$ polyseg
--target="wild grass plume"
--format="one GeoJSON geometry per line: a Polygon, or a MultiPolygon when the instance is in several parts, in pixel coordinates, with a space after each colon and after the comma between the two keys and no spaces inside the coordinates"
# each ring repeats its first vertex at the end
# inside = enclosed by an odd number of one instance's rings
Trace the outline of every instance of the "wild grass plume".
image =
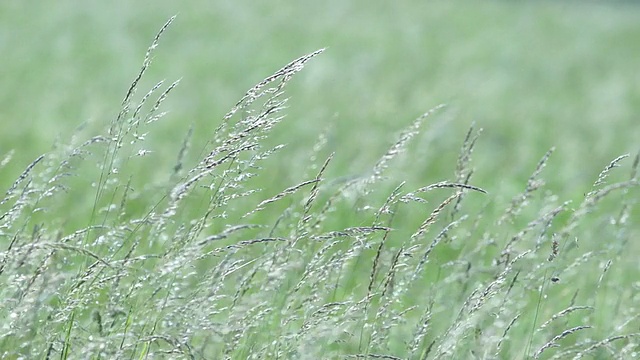
{"type": "MultiPolygon", "coordinates": [[[[436,122],[445,108],[439,104],[408,124],[363,175],[330,178],[336,156],[322,133],[301,164],[280,157],[284,147],[266,141],[285,119],[287,84],[324,52],[322,48],[295,59],[248,90],[214,126],[209,142],[201,147],[192,143],[193,126],[175,138],[181,146],[173,167],[153,167],[157,143],[147,140],[157,123],[173,118],[163,107],[180,82],[158,81],[147,90],[139,88],[172,17],[157,33],[112,122],[105,125],[102,133],[62,145],[30,162],[22,173],[2,175],[16,177],[0,199],[0,356],[4,359],[525,359],[634,358],[640,350],[638,267],[633,242],[638,236],[638,156],[622,155],[599,167],[587,184],[568,184],[577,189],[592,185],[578,201],[546,187],[545,176],[564,165],[554,160],[553,154],[563,151],[561,143],[544,154],[518,195],[504,194],[499,181],[510,173],[495,174],[495,183],[476,183],[474,158],[483,156],[481,132],[473,126],[461,139],[458,159],[446,173],[434,173],[420,185],[404,178],[416,161],[412,144],[428,122],[436,122]],[[261,187],[267,160],[278,159],[300,182],[281,185],[280,192],[261,187]]],[[[433,153],[458,151],[440,148],[433,153]]]]}

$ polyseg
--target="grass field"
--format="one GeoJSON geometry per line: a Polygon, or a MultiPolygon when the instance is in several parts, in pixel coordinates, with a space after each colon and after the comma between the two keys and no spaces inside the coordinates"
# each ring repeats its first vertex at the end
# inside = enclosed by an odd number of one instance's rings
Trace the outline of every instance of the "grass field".
{"type": "Polygon", "coordinates": [[[86,4],[60,0],[55,7],[15,2],[0,4],[0,125],[0,358],[13,359],[640,359],[640,226],[638,165],[640,156],[640,8],[633,3],[613,2],[456,2],[311,1],[258,3],[241,0],[180,4],[162,0],[149,5],[120,1],[86,4]]]}

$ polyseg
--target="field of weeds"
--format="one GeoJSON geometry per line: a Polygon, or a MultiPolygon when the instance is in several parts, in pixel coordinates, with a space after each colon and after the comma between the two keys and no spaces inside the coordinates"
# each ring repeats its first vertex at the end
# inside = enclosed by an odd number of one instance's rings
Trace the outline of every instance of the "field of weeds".
{"type": "Polygon", "coordinates": [[[632,359],[640,357],[640,210],[640,148],[639,7],[623,3],[490,3],[472,11],[470,2],[388,4],[338,0],[294,5],[221,1],[183,5],[160,1],[151,9],[121,1],[81,6],[66,0],[53,9],[16,3],[0,5],[2,69],[0,159],[0,358],[18,359],[632,359]]]}

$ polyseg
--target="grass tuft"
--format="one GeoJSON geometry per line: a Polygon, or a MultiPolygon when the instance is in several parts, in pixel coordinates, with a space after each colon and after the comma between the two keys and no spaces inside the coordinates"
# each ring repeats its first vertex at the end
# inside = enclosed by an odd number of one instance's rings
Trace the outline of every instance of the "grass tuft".
{"type": "MultiPolygon", "coordinates": [[[[473,177],[484,170],[472,168],[472,157],[482,157],[480,131],[471,126],[463,140],[459,154],[446,171],[419,180],[401,159],[411,159],[425,120],[436,116],[443,105],[436,106],[410,123],[362,176],[349,177],[336,163],[337,154],[328,150],[328,134],[321,134],[302,164],[285,156],[284,145],[271,143],[285,117],[288,85],[324,48],[299,57],[251,87],[222,118],[202,148],[195,142],[193,125],[178,136],[180,147],[168,165],[156,156],[159,144],[151,140],[158,124],[169,117],[164,108],[180,82],[157,81],[146,92],[140,89],[164,33],[174,21],[174,16],[159,29],[114,118],[100,133],[81,140],[79,136],[30,162],[9,186],[0,202],[0,319],[0,358],[121,359],[253,359],[344,358],[348,359],[573,358],[630,358],[638,351],[637,266],[632,249],[639,230],[634,220],[638,196],[638,153],[630,167],[630,175],[618,181],[628,155],[619,156],[605,166],[581,201],[574,206],[574,193],[557,193],[544,179],[562,164],[552,162],[551,153],[562,150],[562,144],[543,155],[519,195],[513,196],[496,184],[472,184],[473,177]],[[280,166],[294,185],[270,182],[280,166]]],[[[0,163],[0,170],[12,158],[9,152],[0,163]]],[[[584,184],[572,183],[569,188],[580,189],[584,184]]],[[[449,149],[432,149],[439,154],[449,149]]]]}

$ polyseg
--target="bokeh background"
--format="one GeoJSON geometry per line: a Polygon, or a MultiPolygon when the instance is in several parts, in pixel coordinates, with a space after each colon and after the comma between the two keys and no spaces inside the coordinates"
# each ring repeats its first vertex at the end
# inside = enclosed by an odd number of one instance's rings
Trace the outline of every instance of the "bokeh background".
{"type": "MultiPolygon", "coordinates": [[[[135,344],[143,344],[151,319],[181,318],[162,330],[175,337],[194,331],[193,344],[205,346],[210,336],[203,324],[228,321],[249,334],[240,341],[252,345],[235,353],[241,358],[255,343],[279,347],[274,339],[293,330],[278,327],[286,319],[295,328],[334,301],[361,301],[379,259],[391,280],[400,251],[447,192],[432,191],[423,201],[401,205],[388,222],[394,229],[388,241],[351,236],[324,255],[320,243],[304,243],[300,261],[296,247],[282,253],[297,255],[275,269],[286,276],[271,283],[271,273],[254,272],[244,284],[240,270],[225,283],[225,291],[246,294],[244,306],[265,301],[266,314],[290,299],[301,307],[250,320],[251,312],[200,296],[218,280],[210,275],[211,268],[232,269],[215,258],[198,260],[205,247],[185,247],[198,239],[188,238],[174,249],[174,236],[201,219],[209,228],[194,233],[205,237],[245,222],[242,215],[254,210],[258,202],[317,175],[317,165],[335,151],[316,203],[324,204],[339,181],[365,175],[415,118],[444,102],[447,106],[431,115],[404,155],[397,158],[368,196],[350,193],[323,214],[321,233],[372,224],[371,209],[378,209],[402,180],[405,193],[442,180],[455,181],[459,154],[468,130],[481,131],[469,164],[475,170],[469,183],[487,190],[488,195],[470,192],[457,216],[450,206],[437,219],[446,223],[469,213],[471,219],[429,256],[433,261],[418,285],[401,290],[384,316],[394,316],[413,305],[434,307],[428,336],[454,343],[463,337],[447,336],[452,322],[473,288],[491,290],[496,275],[511,284],[464,327],[487,322],[484,336],[473,329],[476,342],[461,344],[458,355],[506,338],[503,321],[523,316],[510,332],[513,346],[505,342],[504,353],[523,358],[570,325],[538,333],[535,326],[573,304],[593,305],[593,315],[570,318],[594,326],[594,331],[576,339],[582,345],[636,331],[640,232],[637,188],[614,191],[594,208],[584,206],[607,191],[586,197],[600,173],[616,156],[631,154],[609,173],[606,184],[628,180],[632,161],[640,149],[640,3],[610,1],[416,1],[346,0],[306,1],[125,1],[83,2],[62,0],[54,2],[0,1],[0,193],[4,193],[38,155],[51,152],[10,196],[20,202],[18,194],[32,178],[44,191],[52,173],[66,190],[48,198],[32,196],[29,211],[0,228],[0,244],[7,255],[19,237],[32,264],[13,256],[14,272],[6,271],[4,315],[24,308],[23,328],[6,326],[1,345],[5,354],[38,354],[54,343],[59,351],[75,320],[85,328],[95,325],[94,315],[129,306],[139,328],[131,331],[135,344]],[[107,260],[123,256],[125,245],[83,235],[69,257],[41,266],[30,233],[44,232],[51,241],[101,223],[111,232],[152,216],[169,190],[213,147],[211,140],[222,118],[251,87],[297,57],[321,48],[327,48],[288,83],[286,118],[272,131],[262,150],[281,143],[288,145],[264,161],[242,188],[227,188],[229,196],[260,189],[223,205],[213,203],[206,189],[194,189],[176,217],[166,216],[179,231],[134,231],[136,242],[131,247],[145,262],[138,267],[110,269],[132,277],[122,282],[108,272],[90,278],[109,285],[99,294],[85,283],[90,251],[107,260]],[[161,106],[168,114],[146,128],[146,140],[117,153],[117,166],[112,167],[103,143],[83,148],[96,153],[71,158],[63,151],[105,131],[121,110],[121,103],[158,29],[173,15],[178,16],[162,37],[131,106],[159,81],[182,81],[161,106]],[[24,286],[22,272],[35,279],[44,268],[54,277],[67,276],[69,281],[42,285],[42,298],[49,300],[51,308],[11,302],[24,286]],[[547,182],[540,190],[522,195],[541,157],[556,147],[539,178],[547,182]],[[508,278],[500,275],[505,246],[506,255],[534,250],[508,278]],[[155,288],[174,291],[171,308],[158,310],[155,288]],[[192,132],[182,174],[173,171],[185,138],[192,132]],[[555,233],[570,228],[561,238],[559,259],[550,264],[555,233]],[[337,273],[320,271],[306,280],[301,269],[322,269],[325,260],[337,273]],[[137,145],[150,152],[142,161],[132,155],[137,145]],[[553,221],[544,219],[556,205],[564,209],[553,221]],[[326,135],[327,146],[314,153],[314,143],[326,135]],[[202,217],[208,206],[221,213],[208,220],[202,217]],[[295,298],[287,288],[308,281],[295,298]],[[547,271],[562,280],[549,284],[547,271]],[[106,166],[120,172],[106,177],[106,166]],[[323,259],[311,265],[302,262],[317,257],[323,259]],[[193,313],[185,318],[182,305],[193,313]],[[232,314],[217,311],[222,306],[232,314]]],[[[272,228],[283,238],[291,228],[279,224],[298,217],[286,213],[309,191],[305,189],[245,221],[272,228]]],[[[407,321],[388,342],[389,354],[407,354],[407,338],[420,319],[408,312],[407,321]]],[[[236,259],[258,260],[256,270],[282,249],[261,244],[243,248],[236,259]]],[[[323,339],[333,338],[320,330],[299,342],[301,355],[306,346],[324,352],[323,339]]],[[[96,346],[90,331],[75,331],[71,352],[96,346]]],[[[356,332],[338,352],[353,354],[364,347],[356,332]]],[[[350,324],[327,315],[328,330],[350,332],[350,324]]],[[[217,355],[228,339],[220,337],[210,352],[217,355]]],[[[433,239],[442,227],[437,223],[425,239],[433,239]]],[[[370,329],[376,334],[384,319],[370,329]]],[[[5,200],[6,212],[15,204],[5,200]]]]}
{"type": "MultiPolygon", "coordinates": [[[[6,188],[33,158],[75,135],[84,138],[103,131],[117,114],[124,94],[139,69],[146,50],[157,30],[171,15],[179,15],[161,41],[152,66],[141,87],[143,93],[159,80],[183,79],[163,107],[170,112],[149,135],[156,162],[172,164],[190,125],[194,130],[194,148],[202,149],[220,120],[246,90],[294,58],[320,48],[328,48],[292,82],[287,120],[275,131],[272,142],[289,144],[282,157],[295,160],[305,159],[319,133],[328,133],[331,150],[336,151],[333,175],[350,176],[367,170],[394,140],[397,133],[420,114],[441,103],[449,105],[429,122],[411,160],[411,175],[423,182],[442,180],[451,176],[463,137],[472,123],[483,131],[474,154],[475,184],[509,197],[521,190],[542,154],[555,145],[549,186],[570,198],[583,196],[601,169],[614,157],[626,153],[636,154],[640,147],[640,7],[633,2],[529,2],[401,1],[237,1],[141,2],[119,1],[81,3],[68,1],[34,3],[11,1],[0,4],[0,156],[14,150],[12,161],[2,170],[1,185],[6,188]]],[[[290,185],[299,178],[289,180],[285,162],[274,166],[274,182],[290,185]]],[[[142,171],[164,171],[160,165],[142,171]]],[[[189,158],[197,162],[197,152],[189,158]]]]}

